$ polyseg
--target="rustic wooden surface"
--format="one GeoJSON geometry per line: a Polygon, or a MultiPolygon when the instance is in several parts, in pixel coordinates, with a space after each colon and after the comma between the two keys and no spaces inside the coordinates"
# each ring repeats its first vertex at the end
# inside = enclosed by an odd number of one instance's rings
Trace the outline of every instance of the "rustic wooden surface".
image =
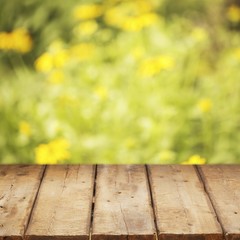
{"type": "Polygon", "coordinates": [[[202,176],[208,193],[216,210],[218,216],[224,230],[225,234],[227,240],[240,240],[240,167],[232,165],[230,166],[204,166],[200,167],[200,172],[202,176]]]}
{"type": "Polygon", "coordinates": [[[151,205],[151,200],[148,187],[148,181],[145,166],[141,165],[116,165],[112,166],[102,165],[98,167],[97,173],[96,186],[95,206],[93,218],[93,228],[92,239],[95,240],[109,239],[109,237],[116,239],[127,239],[131,240],[135,239],[154,240],[156,232],[153,217],[153,213],[151,205]]]}
{"type": "Polygon", "coordinates": [[[50,237],[55,237],[55,239],[77,239],[84,240],[89,238],[91,216],[92,198],[94,182],[94,167],[82,165],[81,166],[73,165],[72,166],[66,165],[59,165],[55,166],[48,166],[45,173],[45,176],[41,185],[38,196],[26,234],[26,238],[30,240],[43,239],[47,239],[50,237]]]}
{"type": "Polygon", "coordinates": [[[44,169],[44,166],[35,166],[17,165],[1,166],[0,164],[0,240],[5,240],[7,236],[11,236],[11,239],[21,239],[27,226],[32,208],[44,169]]]}
{"type": "Polygon", "coordinates": [[[151,185],[153,201],[159,234],[159,239],[190,239],[198,235],[198,239],[206,239],[213,240],[222,239],[222,230],[217,220],[213,209],[207,195],[204,190],[203,186],[199,179],[193,166],[180,166],[177,165],[173,166],[149,166],[149,173],[151,185]]]}
{"type": "Polygon", "coordinates": [[[181,166],[173,165],[167,166],[151,165],[147,166],[141,165],[52,165],[48,166],[6,165],[0,165],[0,240],[82,240],[176,240],[240,240],[240,165],[227,166],[181,166]]]}

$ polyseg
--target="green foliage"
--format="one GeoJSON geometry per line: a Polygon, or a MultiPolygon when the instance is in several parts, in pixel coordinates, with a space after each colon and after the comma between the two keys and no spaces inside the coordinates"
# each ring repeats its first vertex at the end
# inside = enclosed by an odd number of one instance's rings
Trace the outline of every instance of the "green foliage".
{"type": "MultiPolygon", "coordinates": [[[[240,142],[240,114],[239,110],[240,96],[240,62],[239,33],[229,30],[225,23],[230,20],[223,17],[217,22],[212,20],[212,3],[205,1],[142,1],[143,6],[149,6],[149,10],[143,10],[136,1],[117,1],[112,0],[98,1],[99,10],[84,10],[85,17],[75,13],[78,6],[83,6],[90,1],[70,1],[66,2],[25,0],[21,1],[1,1],[0,18],[0,29],[4,32],[20,28],[27,29],[34,44],[30,51],[23,53],[14,50],[15,45],[8,46],[12,50],[0,49],[1,72],[0,95],[0,163],[55,163],[59,162],[84,163],[186,163],[214,163],[238,163],[240,158],[240,150],[238,146],[240,142]],[[119,18],[105,18],[114,8],[119,14],[119,18]]],[[[227,12],[221,1],[215,1],[218,17],[222,11],[227,12]]]]}

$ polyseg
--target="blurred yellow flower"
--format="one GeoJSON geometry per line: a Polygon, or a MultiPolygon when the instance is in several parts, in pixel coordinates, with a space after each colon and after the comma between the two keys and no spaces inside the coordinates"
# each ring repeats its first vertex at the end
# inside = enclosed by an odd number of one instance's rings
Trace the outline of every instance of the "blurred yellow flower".
{"type": "Polygon", "coordinates": [[[173,68],[175,64],[174,60],[172,57],[165,55],[159,55],[161,56],[151,58],[144,60],[140,66],[139,71],[140,74],[145,77],[150,77],[155,75],[163,70],[169,70],[173,68]]]}
{"type": "Polygon", "coordinates": [[[44,53],[40,56],[38,57],[34,63],[36,70],[40,72],[48,72],[52,70],[54,65],[53,62],[53,58],[52,54],[51,54],[47,52],[45,53],[44,53]]]}
{"type": "Polygon", "coordinates": [[[153,10],[154,7],[153,2],[154,1],[148,0],[140,0],[136,1],[133,1],[133,3],[138,7],[136,7],[138,10],[138,12],[143,13],[149,12],[153,10]]]}
{"type": "Polygon", "coordinates": [[[49,72],[55,68],[60,68],[64,66],[67,61],[69,57],[66,51],[65,50],[61,50],[61,51],[54,53],[46,52],[39,56],[34,63],[35,67],[36,70],[40,72],[49,72]]]}
{"type": "Polygon", "coordinates": [[[53,55],[53,59],[54,67],[59,68],[63,67],[67,61],[69,57],[67,51],[63,50],[62,50],[58,52],[57,52],[53,55]]]}
{"type": "Polygon", "coordinates": [[[125,18],[122,22],[119,27],[124,30],[127,31],[139,31],[145,27],[147,27],[157,22],[158,21],[158,17],[156,14],[150,13],[149,14],[145,14],[138,17],[129,17],[125,18]]]}
{"type": "Polygon", "coordinates": [[[32,48],[33,43],[30,35],[27,30],[23,28],[15,29],[15,30],[11,32],[0,32],[0,50],[11,50],[22,53],[26,53],[30,51],[32,48]]]}
{"type": "Polygon", "coordinates": [[[32,132],[32,131],[31,127],[29,123],[25,121],[21,121],[19,124],[19,132],[23,135],[28,137],[31,136],[32,132]]]}
{"type": "Polygon", "coordinates": [[[70,53],[71,58],[80,60],[81,61],[86,60],[92,57],[94,53],[96,47],[95,46],[95,45],[88,43],[80,43],[80,44],[72,46],[69,50],[69,55],[70,53]]]}
{"type": "Polygon", "coordinates": [[[236,5],[231,5],[227,10],[226,16],[229,21],[235,23],[236,23],[240,22],[240,7],[236,5]]]}
{"type": "Polygon", "coordinates": [[[64,49],[64,43],[60,40],[54,40],[49,46],[46,52],[41,55],[35,60],[34,64],[37,71],[46,73],[51,71],[52,70],[57,68],[61,68],[65,65],[69,58],[68,50],[64,49]]]}
{"type": "Polygon", "coordinates": [[[92,20],[88,21],[86,21],[79,24],[74,30],[74,31],[76,35],[87,36],[91,35],[97,31],[98,27],[98,25],[96,21],[92,20]]]}
{"type": "Polygon", "coordinates": [[[181,163],[182,164],[189,165],[187,164],[192,165],[199,165],[204,164],[206,163],[206,159],[201,157],[198,155],[195,155],[191,156],[188,160],[181,163]]]}
{"type": "Polygon", "coordinates": [[[107,24],[120,28],[126,31],[139,31],[143,28],[153,24],[157,22],[159,18],[157,14],[151,12],[152,8],[152,4],[148,1],[143,0],[140,0],[136,1],[130,1],[122,2],[122,3],[107,10],[106,11],[104,15],[104,19],[107,24]]]}
{"type": "Polygon", "coordinates": [[[50,142],[47,144],[41,144],[37,147],[35,149],[35,159],[37,164],[55,164],[60,162],[64,160],[66,160],[70,158],[70,153],[68,149],[70,145],[68,141],[67,140],[63,138],[59,138],[50,142]]]}
{"type": "Polygon", "coordinates": [[[106,11],[104,15],[104,21],[108,24],[112,26],[119,26],[120,24],[124,19],[124,15],[122,15],[120,11],[119,11],[117,7],[113,7],[107,10],[106,11]]]}
{"type": "Polygon", "coordinates": [[[197,104],[198,109],[202,112],[205,113],[211,111],[212,107],[212,103],[211,99],[207,98],[205,98],[200,100],[199,100],[197,104]]]}
{"type": "Polygon", "coordinates": [[[49,83],[54,84],[59,84],[63,82],[64,80],[64,74],[63,72],[59,70],[54,70],[56,71],[51,72],[47,79],[49,83]]]}
{"type": "Polygon", "coordinates": [[[87,4],[85,5],[81,5],[74,8],[73,14],[75,19],[80,20],[93,19],[98,17],[102,15],[103,11],[103,7],[101,5],[95,4],[87,4]]]}

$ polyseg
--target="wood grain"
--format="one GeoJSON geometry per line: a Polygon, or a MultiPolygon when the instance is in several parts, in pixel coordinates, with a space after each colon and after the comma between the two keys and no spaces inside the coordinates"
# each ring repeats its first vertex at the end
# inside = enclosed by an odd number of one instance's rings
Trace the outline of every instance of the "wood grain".
{"type": "Polygon", "coordinates": [[[0,240],[7,239],[22,239],[24,234],[25,229],[27,225],[33,205],[40,183],[44,168],[44,166],[15,165],[0,165],[0,240]]]}
{"type": "Polygon", "coordinates": [[[216,210],[218,216],[223,227],[227,240],[240,240],[240,165],[218,165],[212,166],[211,165],[198,167],[202,176],[207,190],[216,210]]]}
{"type": "Polygon", "coordinates": [[[148,187],[148,183],[145,166],[141,165],[100,165],[97,169],[96,193],[94,214],[93,221],[93,225],[92,240],[113,240],[111,239],[120,240],[151,240],[155,239],[155,232],[156,232],[154,224],[153,211],[151,205],[151,200],[148,187]]]}
{"type": "Polygon", "coordinates": [[[40,189],[39,193],[26,234],[26,239],[33,240],[52,239],[66,239],[70,240],[74,239],[85,240],[89,239],[89,233],[91,217],[92,198],[94,182],[94,172],[95,168],[94,166],[80,165],[55,165],[53,166],[48,166],[40,189]]]}
{"type": "Polygon", "coordinates": [[[159,239],[164,240],[180,239],[189,240],[198,239],[202,240],[206,239],[211,240],[217,240],[222,239],[222,231],[220,225],[217,220],[210,202],[201,182],[193,166],[178,166],[180,165],[164,166],[150,165],[148,167],[153,199],[154,206],[159,234],[159,239]]]}

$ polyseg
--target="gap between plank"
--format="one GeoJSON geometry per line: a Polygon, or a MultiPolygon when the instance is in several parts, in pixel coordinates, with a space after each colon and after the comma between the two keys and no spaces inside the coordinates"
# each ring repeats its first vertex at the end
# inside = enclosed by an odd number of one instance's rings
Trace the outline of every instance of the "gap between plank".
{"type": "Polygon", "coordinates": [[[153,198],[151,184],[149,170],[147,165],[145,165],[146,174],[147,178],[147,184],[149,191],[151,203],[152,208],[153,212],[154,221],[156,232],[156,240],[158,240],[158,228],[157,224],[155,211],[153,198]]]}
{"type": "Polygon", "coordinates": [[[94,180],[93,192],[92,199],[91,214],[90,228],[89,233],[89,240],[91,240],[92,236],[93,220],[94,215],[95,203],[96,188],[97,176],[97,166],[99,165],[95,165],[94,180]]]}
{"type": "Polygon", "coordinates": [[[211,198],[211,196],[206,186],[203,174],[199,166],[195,165],[194,166],[195,170],[199,178],[201,183],[202,183],[204,190],[208,197],[208,199],[209,199],[212,206],[214,212],[216,216],[217,221],[218,221],[223,233],[223,238],[226,240],[226,232],[223,226],[223,224],[218,216],[217,211],[211,198]]]}
{"type": "Polygon", "coordinates": [[[27,223],[24,229],[24,232],[23,239],[25,239],[25,235],[27,230],[32,217],[33,212],[37,198],[38,198],[39,192],[43,181],[43,177],[44,178],[47,167],[47,165],[44,165],[42,175],[40,179],[38,190],[36,192],[34,200],[32,206],[28,219],[27,223]]]}

